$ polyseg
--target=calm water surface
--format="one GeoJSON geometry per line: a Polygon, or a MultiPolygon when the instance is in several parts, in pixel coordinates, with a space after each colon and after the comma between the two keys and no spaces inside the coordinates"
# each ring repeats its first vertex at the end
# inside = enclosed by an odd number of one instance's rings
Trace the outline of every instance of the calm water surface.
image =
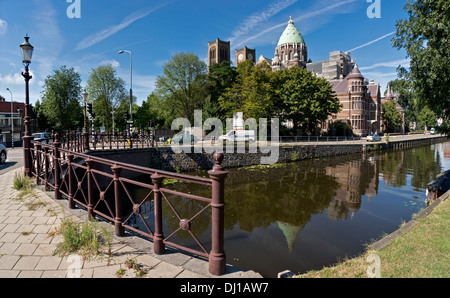
{"type": "MultiPolygon", "coordinates": [[[[346,256],[352,257],[364,251],[365,245],[394,231],[404,222],[409,221],[413,215],[425,207],[425,187],[438,174],[450,168],[450,142],[400,151],[389,151],[325,158],[264,167],[260,166],[247,168],[229,169],[225,190],[225,248],[227,263],[256,271],[266,277],[276,277],[278,272],[288,269],[296,273],[301,273],[333,264],[346,256]]],[[[203,212],[192,221],[192,229],[199,239],[208,241],[210,233],[209,212],[203,212]]],[[[182,218],[189,218],[205,206],[182,198],[172,201],[182,218]]],[[[209,197],[211,191],[189,185],[174,184],[171,188],[209,197]]],[[[164,221],[166,235],[178,227],[179,221],[174,215],[166,214],[164,221]]],[[[171,240],[176,239],[185,245],[198,248],[186,231],[180,231],[171,240]]]]}

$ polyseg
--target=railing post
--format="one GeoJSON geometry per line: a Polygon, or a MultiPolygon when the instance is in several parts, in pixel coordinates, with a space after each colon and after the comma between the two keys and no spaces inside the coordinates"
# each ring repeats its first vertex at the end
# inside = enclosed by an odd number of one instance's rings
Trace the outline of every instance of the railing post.
{"type": "Polygon", "coordinates": [[[211,251],[209,255],[209,272],[214,275],[221,275],[225,273],[226,265],[226,256],[224,250],[224,187],[225,179],[228,173],[222,165],[222,162],[224,157],[223,153],[216,153],[213,154],[213,158],[215,163],[212,169],[208,173],[212,180],[212,204],[211,202],[212,209],[211,213],[212,231],[212,244],[211,251]]]}
{"type": "Polygon", "coordinates": [[[121,170],[122,168],[118,166],[115,165],[111,167],[114,175],[114,185],[115,207],[115,235],[120,237],[124,236],[124,231],[122,213],[121,195],[120,188],[120,183],[119,179],[121,170]]]}
{"type": "Polygon", "coordinates": [[[73,154],[69,154],[67,155],[68,161],[69,180],[68,184],[69,190],[69,196],[68,201],[69,209],[73,209],[75,208],[74,197],[74,191],[75,179],[74,179],[72,163],[74,156],[73,154]]]}
{"type": "Polygon", "coordinates": [[[61,183],[60,170],[60,159],[59,161],[60,156],[59,145],[60,147],[59,135],[57,132],[55,135],[55,142],[53,143],[54,149],[54,157],[53,162],[54,168],[54,172],[55,190],[54,188],[55,195],[55,199],[57,200],[61,199],[60,188],[61,183]]]}
{"type": "Polygon", "coordinates": [[[46,146],[44,146],[44,181],[45,179],[44,187],[45,191],[48,191],[49,189],[48,185],[49,171],[49,158],[48,147],[46,146]]]}
{"type": "Polygon", "coordinates": [[[154,240],[153,238],[154,246],[154,250],[155,254],[159,255],[164,254],[165,250],[165,245],[163,242],[164,238],[162,228],[162,217],[161,194],[160,187],[162,183],[163,177],[156,173],[150,176],[154,184],[154,190],[153,188],[154,196],[154,207],[155,225],[154,240]]]}
{"type": "Polygon", "coordinates": [[[36,184],[39,185],[41,177],[40,178],[41,172],[41,145],[37,143],[35,151],[36,161],[35,160],[36,164],[36,184]]]}
{"type": "Polygon", "coordinates": [[[94,192],[93,194],[94,188],[93,183],[92,168],[93,160],[91,159],[87,159],[86,162],[87,167],[87,171],[88,197],[88,203],[87,208],[89,221],[95,217],[93,210],[94,206],[94,192]]]}

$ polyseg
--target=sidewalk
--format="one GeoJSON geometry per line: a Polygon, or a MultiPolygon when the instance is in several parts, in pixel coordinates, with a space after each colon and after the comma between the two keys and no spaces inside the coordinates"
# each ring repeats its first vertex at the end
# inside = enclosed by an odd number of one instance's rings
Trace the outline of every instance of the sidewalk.
{"type": "MultiPolygon", "coordinates": [[[[81,222],[85,220],[86,213],[82,209],[68,210],[67,205],[67,200],[56,201],[40,187],[34,187],[34,194],[33,198],[17,198],[20,192],[13,189],[14,173],[22,173],[23,167],[0,175],[0,278],[59,278],[70,277],[75,274],[85,278],[117,278],[117,272],[121,269],[125,269],[124,278],[136,278],[136,271],[132,269],[127,269],[124,262],[128,259],[136,261],[146,273],[143,278],[215,278],[208,271],[208,261],[166,248],[166,254],[160,256],[153,254],[153,247],[151,242],[134,236],[128,235],[124,237],[113,237],[112,250],[113,255],[110,260],[105,256],[85,261],[75,258],[57,256],[52,254],[57,244],[62,241],[62,237],[57,233],[53,233],[59,226],[63,218],[72,218],[81,222]]],[[[231,278],[254,278],[262,276],[252,271],[244,270],[231,266],[227,266],[226,274],[220,277],[231,278]]],[[[98,224],[110,225],[103,221],[98,224]]]]}

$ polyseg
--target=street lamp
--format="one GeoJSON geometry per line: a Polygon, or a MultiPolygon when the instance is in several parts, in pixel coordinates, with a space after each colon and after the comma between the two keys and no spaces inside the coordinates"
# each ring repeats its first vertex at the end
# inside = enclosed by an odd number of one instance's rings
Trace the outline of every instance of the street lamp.
{"type": "Polygon", "coordinates": [[[86,91],[86,89],[85,88],[82,94],[84,105],[84,119],[83,134],[83,138],[84,146],[83,148],[85,152],[89,150],[89,142],[87,130],[87,126],[86,111],[87,100],[88,94],[86,91]]]}
{"type": "Polygon", "coordinates": [[[30,177],[32,176],[31,171],[31,160],[30,141],[32,138],[31,133],[30,122],[29,99],[29,81],[32,77],[29,73],[29,65],[31,61],[34,48],[29,42],[29,38],[27,34],[24,38],[25,40],[20,46],[21,50],[22,58],[23,65],[25,66],[25,72],[21,73],[25,80],[25,109],[24,111],[25,115],[25,119],[24,123],[25,127],[25,133],[23,138],[24,158],[24,172],[25,176],[30,177]]]}
{"type": "Polygon", "coordinates": [[[5,89],[10,92],[11,96],[11,135],[12,145],[12,149],[14,149],[14,130],[13,113],[13,96],[11,90],[8,88],[5,89]]]}
{"type": "Polygon", "coordinates": [[[129,129],[130,143],[130,148],[132,148],[131,135],[133,122],[132,103],[133,99],[132,98],[132,51],[122,50],[117,53],[121,54],[125,53],[125,52],[130,54],[130,112],[130,125],[129,129]]]}

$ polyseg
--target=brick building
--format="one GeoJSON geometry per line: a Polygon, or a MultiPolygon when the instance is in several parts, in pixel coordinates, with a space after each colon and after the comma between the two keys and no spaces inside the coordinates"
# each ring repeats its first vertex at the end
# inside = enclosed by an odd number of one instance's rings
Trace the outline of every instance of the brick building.
{"type": "MultiPolygon", "coordinates": [[[[326,132],[332,123],[340,121],[349,128],[348,134],[364,136],[382,132],[381,119],[381,102],[380,85],[368,80],[362,75],[350,53],[338,51],[330,52],[327,60],[308,63],[308,49],[304,39],[292,20],[290,19],[277,44],[275,51],[274,58],[270,59],[260,55],[255,64],[268,63],[274,71],[295,67],[304,67],[315,75],[327,79],[331,85],[333,90],[343,106],[342,111],[332,116],[321,124],[321,131],[326,132]]],[[[208,44],[208,67],[213,63],[219,63],[229,56],[229,43],[218,40],[208,44]],[[221,49],[228,52],[222,54],[221,49]]],[[[255,63],[256,50],[245,47],[236,51],[236,66],[246,60],[251,60],[255,63]]]]}
{"type": "Polygon", "coordinates": [[[0,142],[6,145],[7,147],[11,147],[12,134],[10,133],[13,127],[13,135],[14,143],[15,147],[20,146],[23,134],[23,121],[24,103],[15,102],[7,101],[0,97],[0,142]]]}
{"type": "Polygon", "coordinates": [[[364,136],[375,133],[380,133],[381,129],[381,103],[380,84],[375,84],[372,79],[369,84],[359,70],[356,64],[350,74],[341,79],[335,79],[329,81],[337,97],[343,106],[341,112],[333,115],[323,124],[322,129],[327,130],[330,124],[337,121],[343,122],[351,128],[353,134],[364,136]]]}

